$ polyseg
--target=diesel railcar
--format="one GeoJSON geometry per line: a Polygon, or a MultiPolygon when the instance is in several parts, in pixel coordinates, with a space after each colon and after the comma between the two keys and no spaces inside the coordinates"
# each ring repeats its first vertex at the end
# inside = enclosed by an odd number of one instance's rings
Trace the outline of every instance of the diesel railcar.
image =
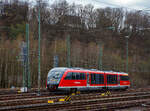
{"type": "Polygon", "coordinates": [[[58,67],[50,70],[47,77],[47,82],[46,86],[49,91],[63,90],[67,91],[78,90],[82,91],[83,90],[93,90],[110,89],[126,89],[130,87],[130,83],[128,73],[121,72],[105,71],[101,71],[94,69],[90,69],[74,68],[58,67]]]}

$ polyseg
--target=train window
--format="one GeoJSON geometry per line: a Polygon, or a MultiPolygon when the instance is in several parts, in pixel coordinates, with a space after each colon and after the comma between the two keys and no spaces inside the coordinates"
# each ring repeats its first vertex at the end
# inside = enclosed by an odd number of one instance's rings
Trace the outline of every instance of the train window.
{"type": "Polygon", "coordinates": [[[80,80],[85,80],[86,78],[85,73],[80,73],[80,80]]]}
{"type": "Polygon", "coordinates": [[[76,73],[72,72],[72,80],[76,80],[76,73]]]}
{"type": "Polygon", "coordinates": [[[102,74],[91,74],[91,84],[104,84],[104,75],[102,74]]]}
{"type": "Polygon", "coordinates": [[[117,84],[118,83],[117,79],[117,75],[107,75],[107,84],[117,84]]]}
{"type": "Polygon", "coordinates": [[[76,80],[80,80],[80,73],[75,73],[76,77],[76,80]]]}
{"type": "Polygon", "coordinates": [[[95,84],[96,79],[96,75],[95,74],[91,74],[91,84],[95,84]]]}
{"type": "Polygon", "coordinates": [[[99,82],[100,84],[104,84],[104,75],[103,74],[99,74],[99,82]]]}
{"type": "Polygon", "coordinates": [[[65,78],[65,80],[71,80],[72,78],[72,72],[68,72],[65,78]]]}
{"type": "Polygon", "coordinates": [[[123,81],[128,81],[129,79],[129,77],[127,76],[120,76],[120,80],[123,81]]]}
{"type": "Polygon", "coordinates": [[[65,80],[85,80],[85,76],[86,78],[85,73],[73,72],[68,72],[66,78],[65,76],[65,80]]]}

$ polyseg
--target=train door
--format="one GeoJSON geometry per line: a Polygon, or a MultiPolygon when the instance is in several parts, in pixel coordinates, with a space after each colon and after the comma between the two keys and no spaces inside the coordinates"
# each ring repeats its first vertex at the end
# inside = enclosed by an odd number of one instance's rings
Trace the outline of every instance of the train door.
{"type": "Polygon", "coordinates": [[[118,84],[120,87],[120,76],[118,72],[118,84]]]}
{"type": "Polygon", "coordinates": [[[104,74],[104,89],[108,88],[107,87],[107,76],[105,72],[104,74]]]}
{"type": "Polygon", "coordinates": [[[95,89],[101,89],[105,87],[105,80],[104,73],[102,72],[93,72],[91,73],[90,74],[90,86],[95,89]]]}
{"type": "Polygon", "coordinates": [[[91,86],[90,85],[89,73],[87,73],[87,86],[91,86]]]}

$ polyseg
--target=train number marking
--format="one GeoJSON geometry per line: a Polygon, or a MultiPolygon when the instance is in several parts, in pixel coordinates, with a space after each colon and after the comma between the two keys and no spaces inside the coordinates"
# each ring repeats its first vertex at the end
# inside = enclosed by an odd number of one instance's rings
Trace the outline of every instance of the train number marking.
{"type": "Polygon", "coordinates": [[[79,82],[73,82],[76,84],[82,84],[79,82]]]}

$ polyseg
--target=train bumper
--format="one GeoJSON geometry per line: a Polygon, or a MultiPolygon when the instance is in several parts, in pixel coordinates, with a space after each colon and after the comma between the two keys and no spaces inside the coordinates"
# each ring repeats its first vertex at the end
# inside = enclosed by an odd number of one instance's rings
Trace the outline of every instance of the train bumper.
{"type": "Polygon", "coordinates": [[[49,91],[54,91],[58,89],[58,85],[56,84],[49,84],[48,83],[47,88],[49,91]]]}

